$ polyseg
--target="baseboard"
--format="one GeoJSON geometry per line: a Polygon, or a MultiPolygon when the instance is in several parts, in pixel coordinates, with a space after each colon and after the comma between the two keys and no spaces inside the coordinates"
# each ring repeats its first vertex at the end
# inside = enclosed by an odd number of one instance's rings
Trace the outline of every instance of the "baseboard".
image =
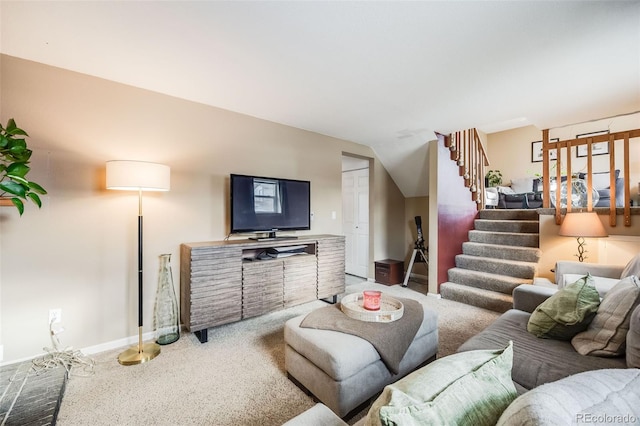
{"type": "MultiPolygon", "coordinates": [[[[107,351],[130,346],[137,345],[139,339],[138,335],[135,335],[124,338],[88,347],[82,349],[80,351],[86,355],[90,355],[107,351]]],[[[155,332],[148,332],[142,334],[143,341],[151,340],[155,338],[155,332]]]]}
{"type": "Polygon", "coordinates": [[[3,355],[4,357],[3,350],[3,345],[0,344],[0,364],[3,360],[3,355]]]}
{"type": "MultiPolygon", "coordinates": [[[[120,348],[136,345],[138,342],[139,337],[137,334],[132,336],[103,343],[79,349],[85,355],[91,355],[120,348]]],[[[11,365],[11,364],[20,363],[44,356],[47,353],[43,352],[32,356],[13,360],[6,362],[0,362],[0,366],[11,365]]],[[[152,340],[155,338],[155,334],[152,330],[152,332],[143,333],[143,341],[152,340]]],[[[2,354],[2,345],[0,345],[0,355],[2,354]]],[[[3,359],[0,356],[0,361],[3,359]]]]}

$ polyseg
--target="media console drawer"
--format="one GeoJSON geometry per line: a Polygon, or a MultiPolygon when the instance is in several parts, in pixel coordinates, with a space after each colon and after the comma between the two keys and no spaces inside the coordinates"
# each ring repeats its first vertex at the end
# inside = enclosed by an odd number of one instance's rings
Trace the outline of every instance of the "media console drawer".
{"type": "Polygon", "coordinates": [[[404,272],[404,262],[402,261],[390,259],[383,259],[385,260],[375,261],[375,281],[379,283],[388,285],[399,284],[403,282],[404,272]]]}

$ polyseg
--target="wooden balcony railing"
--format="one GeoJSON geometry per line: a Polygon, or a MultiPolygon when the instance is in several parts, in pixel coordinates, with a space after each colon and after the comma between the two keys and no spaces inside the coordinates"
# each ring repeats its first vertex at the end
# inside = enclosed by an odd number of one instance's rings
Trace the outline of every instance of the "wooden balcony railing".
{"type": "MultiPolygon", "coordinates": [[[[610,182],[610,188],[616,188],[615,159],[616,141],[622,141],[623,149],[623,158],[622,173],[624,177],[624,199],[623,214],[625,226],[631,226],[631,214],[630,205],[631,199],[630,186],[629,145],[631,139],[640,137],[640,129],[626,131],[560,141],[550,141],[548,128],[543,133],[543,208],[550,208],[551,192],[550,153],[555,150],[557,165],[555,172],[555,180],[558,190],[555,191],[555,216],[557,225],[561,223],[561,194],[559,188],[563,177],[561,164],[566,166],[567,204],[566,211],[570,212],[573,207],[571,203],[572,182],[571,161],[571,147],[586,145],[587,151],[587,169],[586,173],[587,181],[587,210],[591,211],[593,207],[592,183],[593,175],[592,165],[593,155],[593,144],[607,142],[608,146],[610,182]]],[[[616,198],[621,195],[612,190],[609,205],[609,219],[610,226],[616,226],[617,220],[616,198]]]]}
{"type": "Polygon", "coordinates": [[[485,170],[489,165],[489,161],[476,129],[474,128],[453,133],[445,138],[445,145],[451,150],[451,159],[455,161],[459,168],[459,173],[464,179],[465,186],[470,190],[472,200],[476,202],[479,210],[485,207],[485,170]]]}

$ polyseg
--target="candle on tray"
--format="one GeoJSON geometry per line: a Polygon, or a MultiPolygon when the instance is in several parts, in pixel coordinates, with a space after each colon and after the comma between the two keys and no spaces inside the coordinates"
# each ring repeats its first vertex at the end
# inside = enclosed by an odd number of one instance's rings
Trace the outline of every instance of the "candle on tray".
{"type": "Polygon", "coordinates": [[[367,310],[375,311],[380,309],[380,305],[381,291],[367,290],[363,292],[364,300],[363,304],[363,308],[367,310]]]}

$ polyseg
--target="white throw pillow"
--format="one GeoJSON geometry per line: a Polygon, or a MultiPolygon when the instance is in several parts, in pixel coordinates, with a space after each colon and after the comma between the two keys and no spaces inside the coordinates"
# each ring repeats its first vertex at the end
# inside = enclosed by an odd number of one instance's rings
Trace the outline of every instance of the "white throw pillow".
{"type": "Polygon", "coordinates": [[[592,176],[592,187],[597,190],[610,188],[610,175],[607,171],[606,173],[593,173],[592,176]]]}
{"type": "Polygon", "coordinates": [[[524,193],[528,193],[533,191],[533,183],[534,177],[527,177],[525,178],[512,179],[511,183],[511,187],[517,194],[524,193]]]}
{"type": "Polygon", "coordinates": [[[505,186],[498,186],[498,191],[501,193],[509,195],[515,194],[515,192],[511,187],[505,186]]]}
{"type": "MultiPolygon", "coordinates": [[[[617,278],[611,278],[592,276],[594,284],[601,298],[614,286],[621,280],[617,278]]],[[[585,276],[584,274],[563,274],[563,285],[558,287],[561,288],[569,284],[573,283],[577,281],[585,276]]]]}

